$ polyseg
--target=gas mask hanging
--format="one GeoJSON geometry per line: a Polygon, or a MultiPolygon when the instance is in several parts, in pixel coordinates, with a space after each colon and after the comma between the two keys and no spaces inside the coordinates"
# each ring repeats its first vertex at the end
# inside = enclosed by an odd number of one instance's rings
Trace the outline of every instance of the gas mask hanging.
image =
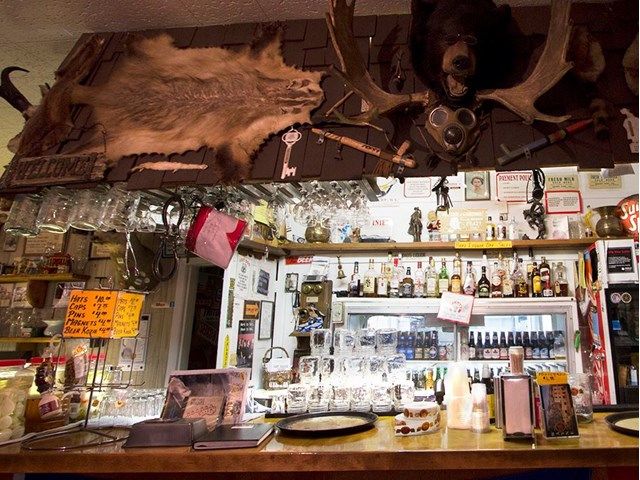
{"type": "Polygon", "coordinates": [[[454,110],[445,105],[439,105],[429,112],[425,127],[429,134],[445,152],[451,155],[455,155],[460,154],[469,150],[478,142],[480,134],[480,129],[475,113],[469,109],[465,108],[461,108],[454,110]]]}

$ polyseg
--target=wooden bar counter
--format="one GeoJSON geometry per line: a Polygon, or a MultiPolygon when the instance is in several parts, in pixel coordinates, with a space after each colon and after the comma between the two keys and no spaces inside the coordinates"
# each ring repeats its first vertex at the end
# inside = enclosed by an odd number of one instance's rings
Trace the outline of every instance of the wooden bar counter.
{"type": "Polygon", "coordinates": [[[188,447],[123,449],[120,444],[61,452],[43,451],[26,451],[15,445],[0,448],[0,472],[67,472],[80,473],[92,478],[107,477],[117,473],[117,478],[164,478],[287,479],[300,478],[345,479],[382,478],[406,479],[417,478],[441,479],[484,478],[542,468],[596,468],[599,474],[591,478],[607,478],[606,472],[609,467],[624,467],[627,473],[638,470],[638,438],[626,436],[609,429],[604,420],[605,414],[595,414],[594,423],[580,426],[580,439],[550,441],[537,434],[536,444],[503,441],[501,431],[494,429],[485,434],[445,429],[430,435],[398,438],[394,436],[391,417],[380,417],[374,429],[352,435],[319,439],[298,439],[275,434],[258,448],[225,450],[191,451],[188,447]]]}

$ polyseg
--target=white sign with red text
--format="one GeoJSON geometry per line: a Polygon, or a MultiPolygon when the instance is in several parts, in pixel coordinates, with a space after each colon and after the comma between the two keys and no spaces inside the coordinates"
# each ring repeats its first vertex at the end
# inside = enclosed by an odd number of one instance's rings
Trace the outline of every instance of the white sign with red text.
{"type": "Polygon", "coordinates": [[[501,172],[496,174],[496,195],[498,201],[510,201],[525,202],[527,201],[533,187],[531,183],[530,184],[532,174],[529,172],[501,172]]]}
{"type": "Polygon", "coordinates": [[[441,298],[440,305],[437,317],[439,319],[467,325],[469,324],[474,302],[474,297],[471,295],[466,295],[449,292],[444,292],[441,298]]]}

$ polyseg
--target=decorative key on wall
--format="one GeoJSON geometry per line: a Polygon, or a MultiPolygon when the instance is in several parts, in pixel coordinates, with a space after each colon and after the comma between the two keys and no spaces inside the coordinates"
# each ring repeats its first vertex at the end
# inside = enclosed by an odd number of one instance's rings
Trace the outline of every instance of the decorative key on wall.
{"type": "Polygon", "coordinates": [[[280,179],[284,179],[290,176],[294,176],[296,174],[297,166],[289,167],[289,162],[293,145],[301,139],[302,135],[299,131],[292,127],[289,131],[282,135],[282,140],[286,145],[286,149],[284,155],[283,165],[280,179]]]}

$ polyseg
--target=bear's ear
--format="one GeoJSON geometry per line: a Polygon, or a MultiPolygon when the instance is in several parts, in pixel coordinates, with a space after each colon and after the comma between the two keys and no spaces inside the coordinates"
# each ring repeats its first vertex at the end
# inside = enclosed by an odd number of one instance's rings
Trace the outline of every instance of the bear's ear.
{"type": "Polygon", "coordinates": [[[508,25],[511,19],[511,9],[509,5],[507,4],[503,4],[498,7],[497,12],[498,10],[498,15],[499,23],[504,26],[508,25]]]}
{"type": "Polygon", "coordinates": [[[418,18],[425,19],[429,17],[435,8],[438,0],[411,0],[411,14],[414,18],[418,18]]]}

